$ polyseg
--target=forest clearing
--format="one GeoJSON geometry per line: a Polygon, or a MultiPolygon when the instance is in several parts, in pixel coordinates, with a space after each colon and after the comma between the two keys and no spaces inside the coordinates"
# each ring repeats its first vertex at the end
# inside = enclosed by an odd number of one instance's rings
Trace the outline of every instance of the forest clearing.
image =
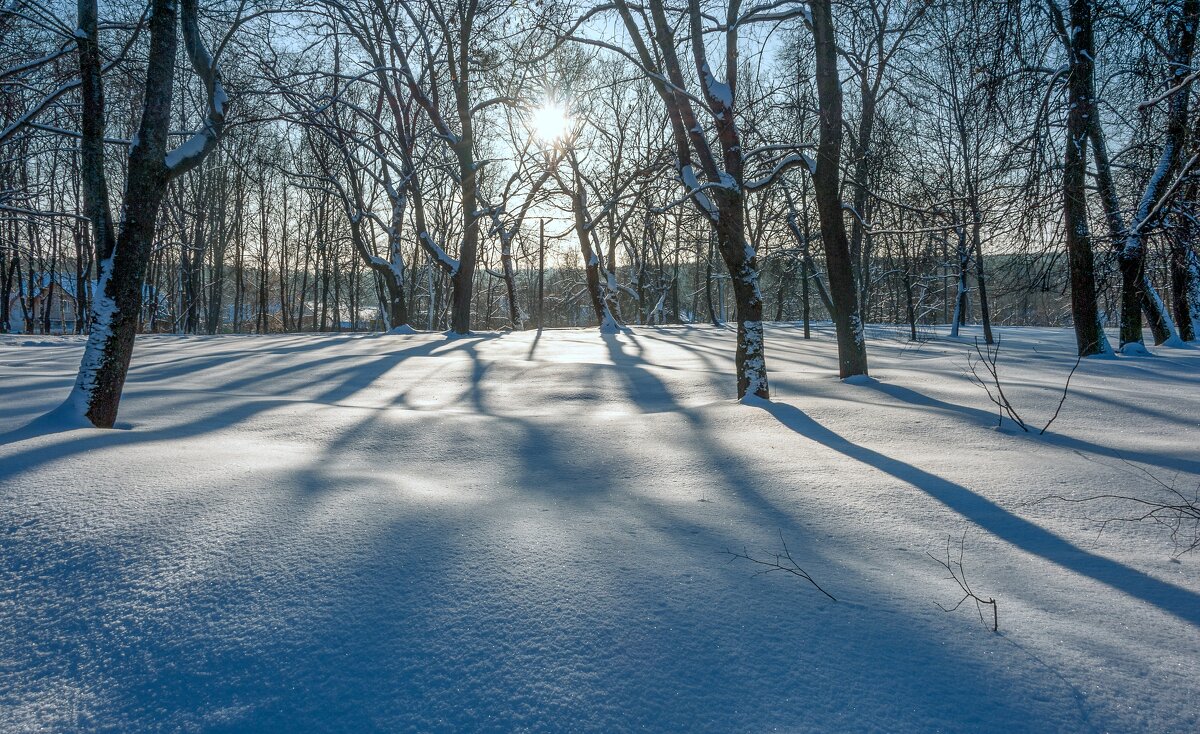
{"type": "MultiPolygon", "coordinates": [[[[45,419],[72,383],[83,339],[3,337],[0,343],[0,619],[0,729],[525,731],[1195,731],[1200,675],[1200,579],[1195,560],[1155,523],[1097,524],[1132,510],[1117,500],[1081,505],[1046,499],[1112,492],[1159,497],[1142,467],[1193,497],[1200,478],[1196,401],[1200,351],[1164,350],[1154,357],[1084,361],[1059,416],[1045,436],[998,424],[994,406],[966,374],[974,333],[913,344],[888,329],[872,329],[873,378],[846,383],[835,378],[836,346],[828,324],[806,341],[796,324],[767,327],[776,398],[742,404],[729,397],[732,330],[709,327],[638,328],[612,336],[581,330],[502,333],[140,337],[118,429],[71,428],[45,419]],[[947,614],[961,594],[942,566],[948,540],[974,591],[997,602],[999,631],[970,604],[947,614]],[[725,551],[770,560],[782,544],[834,601],[794,574],[770,573],[725,551]]],[[[1032,423],[1054,412],[1075,357],[1069,329],[1002,329],[1001,375],[1006,392],[1032,423]]]]}

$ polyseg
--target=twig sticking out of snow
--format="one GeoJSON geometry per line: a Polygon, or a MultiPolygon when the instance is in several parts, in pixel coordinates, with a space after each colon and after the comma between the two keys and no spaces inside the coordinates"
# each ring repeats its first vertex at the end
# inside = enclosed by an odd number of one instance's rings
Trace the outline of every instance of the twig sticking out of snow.
{"type": "Polygon", "coordinates": [[[792,557],[781,532],[779,533],[782,547],[782,553],[776,553],[770,558],[758,558],[751,556],[745,548],[740,554],[726,549],[723,554],[730,556],[730,561],[740,558],[765,567],[754,575],[760,575],[778,571],[782,571],[799,577],[807,581],[825,596],[836,602],[836,598],[822,588],[792,557]]]}
{"type": "Polygon", "coordinates": [[[1110,517],[1094,520],[1100,524],[1100,534],[1112,523],[1130,523],[1151,521],[1168,529],[1175,548],[1176,558],[1200,547],[1200,487],[1189,497],[1176,488],[1174,480],[1170,483],[1164,481],[1148,469],[1133,463],[1118,454],[1117,458],[1137,473],[1148,478],[1161,494],[1162,499],[1153,499],[1116,494],[1103,494],[1081,497],[1048,496],[1037,501],[1055,500],[1073,503],[1086,503],[1107,500],[1113,500],[1133,505],[1137,510],[1126,517],[1110,517]]]}
{"type": "Polygon", "coordinates": [[[998,374],[999,340],[994,344],[987,344],[982,350],[977,337],[974,346],[974,356],[968,351],[968,367],[974,381],[984,389],[992,403],[996,405],[1000,412],[1000,421],[998,425],[1002,425],[1005,414],[1025,433],[1030,430],[1005,394],[998,374]],[[980,365],[986,370],[987,380],[978,373],[980,365]]]}
{"type": "MultiPolygon", "coordinates": [[[[968,367],[973,381],[985,390],[990,400],[999,408],[1000,421],[998,425],[1002,425],[1005,415],[1011,420],[1024,432],[1029,433],[1032,429],[1022,418],[1004,392],[998,373],[998,362],[1000,347],[1000,338],[994,345],[989,344],[982,348],[977,337],[974,346],[974,356],[968,351],[968,367]],[[984,369],[987,378],[979,373],[980,365],[984,369]]],[[[1068,396],[1070,383],[1083,358],[1082,353],[1076,360],[1065,381],[1061,397],[1053,414],[1046,424],[1038,431],[1038,435],[1044,435],[1059,415],[1068,396]]]]}
{"type": "Polygon", "coordinates": [[[998,632],[998,602],[993,598],[984,599],[972,590],[968,581],[963,562],[966,532],[960,540],[958,559],[952,560],[950,554],[951,538],[947,535],[946,552],[946,558],[943,560],[927,552],[929,556],[948,571],[950,575],[946,580],[952,580],[956,582],[963,594],[959,601],[949,608],[937,602],[934,603],[944,611],[949,613],[958,610],[967,600],[972,600],[976,607],[981,623],[986,625],[982,609],[984,605],[992,605],[993,632],[998,632]]]}
{"type": "Polygon", "coordinates": [[[1067,398],[1069,389],[1070,382],[1081,363],[1083,358],[1081,353],[1077,358],[1075,363],[1068,375],[1064,385],[1062,395],[1054,413],[1044,427],[1039,431],[1039,435],[1045,434],[1051,425],[1058,417],[1067,398]]]}

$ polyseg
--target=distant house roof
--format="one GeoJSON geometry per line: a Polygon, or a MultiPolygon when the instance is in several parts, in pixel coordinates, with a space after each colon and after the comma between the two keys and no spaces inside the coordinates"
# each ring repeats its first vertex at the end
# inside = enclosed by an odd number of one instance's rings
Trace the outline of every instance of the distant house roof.
{"type": "Polygon", "coordinates": [[[52,277],[51,273],[34,273],[33,278],[33,287],[32,294],[30,294],[28,277],[17,279],[17,287],[13,293],[13,297],[36,298],[43,296],[46,290],[55,287],[64,295],[74,300],[77,296],[77,289],[74,276],[63,273],[55,273],[52,277]]]}

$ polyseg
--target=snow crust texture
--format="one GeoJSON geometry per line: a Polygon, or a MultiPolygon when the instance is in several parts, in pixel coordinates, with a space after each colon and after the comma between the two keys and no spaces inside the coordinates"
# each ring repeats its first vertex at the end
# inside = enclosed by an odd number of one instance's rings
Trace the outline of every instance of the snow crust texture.
{"type": "MultiPolygon", "coordinates": [[[[584,331],[446,335],[140,336],[117,430],[78,429],[43,418],[70,391],[83,341],[0,337],[0,731],[660,731],[717,732],[1200,731],[1200,553],[1175,557],[1168,537],[1152,525],[1097,526],[1090,518],[1115,509],[1035,501],[1051,494],[1139,493],[1146,485],[1114,452],[1190,492],[1199,480],[1200,350],[1161,350],[1155,358],[1084,361],[1052,434],[1039,438],[997,428],[991,404],[964,376],[967,344],[937,340],[917,345],[872,332],[872,380],[840,383],[832,329],[820,328],[809,342],[791,325],[766,325],[774,401],[734,401],[732,329],[638,327],[616,335],[584,331]],[[946,614],[958,590],[931,558],[965,533],[967,575],[976,591],[999,600],[999,635],[967,610],[946,614]],[[801,580],[721,555],[725,548],[762,557],[780,551],[781,534],[796,561],[840,601],[833,603],[801,580]]],[[[1007,393],[1031,421],[1051,413],[1073,358],[1069,331],[1008,328],[1001,357],[1007,393]]]]}

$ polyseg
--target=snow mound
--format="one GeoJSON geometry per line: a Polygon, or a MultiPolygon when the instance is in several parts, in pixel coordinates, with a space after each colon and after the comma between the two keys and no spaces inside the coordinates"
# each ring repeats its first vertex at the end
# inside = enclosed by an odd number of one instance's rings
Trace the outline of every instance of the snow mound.
{"type": "Polygon", "coordinates": [[[1148,357],[1152,356],[1151,352],[1147,349],[1143,343],[1139,342],[1130,342],[1121,346],[1120,352],[1123,356],[1140,357],[1148,357]]]}

